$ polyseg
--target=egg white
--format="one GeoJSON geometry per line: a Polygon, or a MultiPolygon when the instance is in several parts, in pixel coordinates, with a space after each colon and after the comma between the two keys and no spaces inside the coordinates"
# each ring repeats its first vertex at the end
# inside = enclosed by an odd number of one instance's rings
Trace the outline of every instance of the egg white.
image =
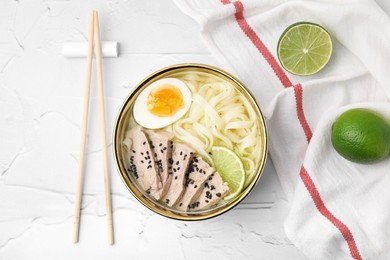
{"type": "Polygon", "coordinates": [[[162,128],[169,125],[173,123],[182,117],[189,109],[191,105],[192,99],[192,93],[184,82],[178,79],[172,78],[164,78],[154,82],[145,88],[138,96],[134,104],[133,110],[133,114],[134,118],[138,124],[146,128],[153,129],[157,129],[162,128]],[[184,106],[178,110],[174,115],[165,117],[156,116],[149,111],[147,107],[147,99],[151,91],[155,88],[163,84],[167,84],[172,85],[176,87],[182,92],[184,106]]]}

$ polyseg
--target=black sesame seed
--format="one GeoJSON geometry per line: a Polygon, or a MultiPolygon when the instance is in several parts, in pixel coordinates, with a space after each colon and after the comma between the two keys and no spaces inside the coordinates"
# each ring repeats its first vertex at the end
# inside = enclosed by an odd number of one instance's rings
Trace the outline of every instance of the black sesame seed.
{"type": "Polygon", "coordinates": [[[174,176],[176,177],[173,179],[177,180],[178,176],[174,176]]]}
{"type": "Polygon", "coordinates": [[[198,186],[196,185],[194,186],[195,190],[198,186]]]}
{"type": "Polygon", "coordinates": [[[179,207],[181,207],[183,203],[181,203],[180,202],[179,207]]]}
{"type": "Polygon", "coordinates": [[[161,148],[162,144],[162,143],[160,143],[159,145],[161,148]]]}
{"type": "Polygon", "coordinates": [[[176,165],[179,165],[179,161],[178,162],[177,160],[176,165]]]}
{"type": "Polygon", "coordinates": [[[134,150],[131,151],[134,153],[136,153],[136,151],[134,150]]]}
{"type": "Polygon", "coordinates": [[[184,155],[183,154],[182,150],[180,153],[180,156],[184,155]]]}
{"type": "Polygon", "coordinates": [[[140,161],[143,165],[144,161],[143,160],[140,161]]]}
{"type": "Polygon", "coordinates": [[[206,203],[209,203],[209,200],[205,200],[206,203]]]}
{"type": "Polygon", "coordinates": [[[139,154],[144,155],[144,153],[142,152],[139,154]]]}
{"type": "Polygon", "coordinates": [[[221,197],[221,193],[216,193],[217,198],[218,197],[221,197]]]}
{"type": "Polygon", "coordinates": [[[144,140],[143,145],[146,145],[146,141],[145,142],[144,140]]]}

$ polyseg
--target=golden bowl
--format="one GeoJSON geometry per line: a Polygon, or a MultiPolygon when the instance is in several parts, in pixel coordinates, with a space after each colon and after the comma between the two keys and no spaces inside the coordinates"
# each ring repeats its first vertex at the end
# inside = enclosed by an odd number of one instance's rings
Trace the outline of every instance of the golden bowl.
{"type": "Polygon", "coordinates": [[[252,95],[244,85],[234,77],[227,72],[211,66],[200,64],[178,64],[161,69],[155,72],[140,82],[131,92],[127,97],[119,111],[116,120],[113,133],[113,149],[116,165],[121,178],[127,188],[138,201],[151,210],[163,216],[179,220],[201,220],[211,218],[227,212],[238,204],[251,192],[258,182],[264,169],[267,157],[268,147],[267,131],[266,126],[265,119],[258,105],[252,95]],[[216,207],[207,210],[191,212],[180,212],[150,198],[143,190],[139,188],[135,180],[127,174],[126,161],[124,156],[125,150],[123,142],[130,120],[134,103],[140,92],[153,82],[162,78],[168,77],[173,74],[187,71],[193,73],[207,74],[218,77],[231,83],[249,102],[253,108],[258,118],[259,134],[261,142],[260,149],[260,156],[256,165],[256,172],[251,181],[237,197],[216,207]]]}

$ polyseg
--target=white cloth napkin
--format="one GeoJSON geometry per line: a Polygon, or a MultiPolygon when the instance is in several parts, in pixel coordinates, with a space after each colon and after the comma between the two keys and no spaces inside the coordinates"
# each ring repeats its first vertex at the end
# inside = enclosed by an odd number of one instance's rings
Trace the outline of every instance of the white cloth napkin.
{"type": "Polygon", "coordinates": [[[270,155],[291,206],[291,210],[285,221],[285,231],[290,240],[311,259],[390,259],[390,159],[372,165],[363,165],[350,162],[339,156],[332,147],[330,140],[331,125],[342,112],[353,107],[365,107],[379,112],[390,120],[390,18],[373,0],[327,0],[305,1],[265,0],[251,0],[232,3],[228,0],[175,0],[180,9],[201,24],[203,36],[209,48],[221,62],[226,70],[236,75],[253,93],[268,120],[270,148],[270,155]],[[298,77],[285,72],[278,63],[276,53],[277,41],[286,27],[298,21],[308,21],[320,24],[328,30],[333,38],[334,49],[331,61],[321,72],[309,77],[298,77]]]}

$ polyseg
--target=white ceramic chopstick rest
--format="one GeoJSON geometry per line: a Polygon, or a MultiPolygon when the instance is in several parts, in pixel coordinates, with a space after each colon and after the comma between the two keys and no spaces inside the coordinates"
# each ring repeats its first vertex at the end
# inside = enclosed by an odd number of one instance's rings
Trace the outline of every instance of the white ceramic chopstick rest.
{"type": "MultiPolygon", "coordinates": [[[[87,57],[88,51],[88,42],[64,42],[62,45],[62,55],[67,58],[83,58],[87,57]]],[[[105,57],[118,57],[118,42],[114,41],[103,41],[102,43],[101,41],[102,56],[105,57]]]]}

